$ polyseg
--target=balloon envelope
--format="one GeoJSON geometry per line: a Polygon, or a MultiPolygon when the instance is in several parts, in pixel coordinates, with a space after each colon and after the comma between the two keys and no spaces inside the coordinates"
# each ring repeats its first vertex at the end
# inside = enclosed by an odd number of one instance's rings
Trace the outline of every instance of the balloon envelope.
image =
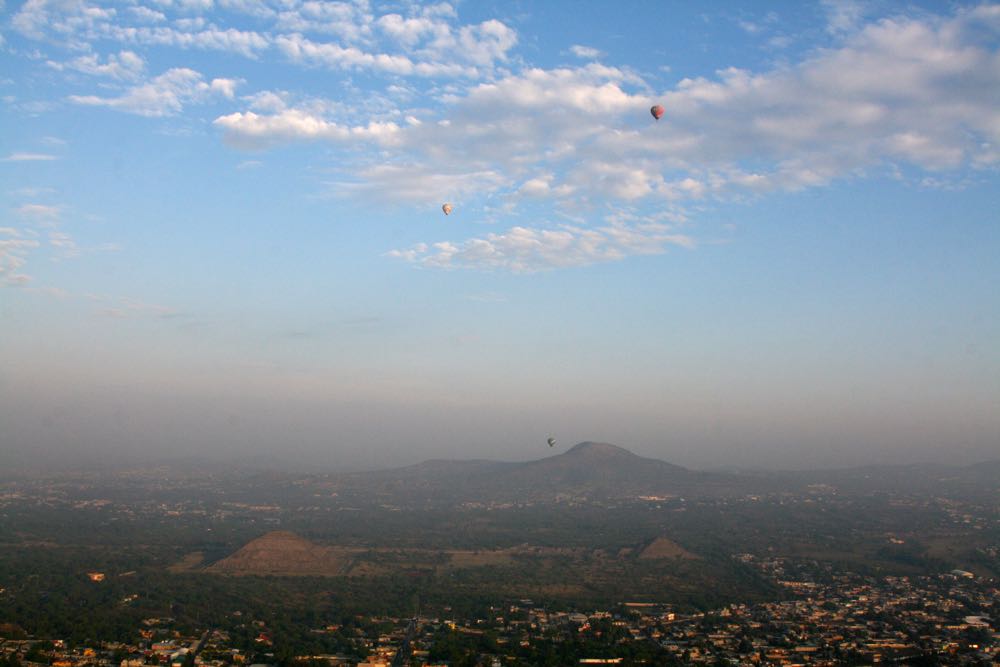
{"type": "Polygon", "coordinates": [[[654,105],[650,110],[651,115],[657,120],[658,120],[663,116],[665,112],[664,108],[660,105],[654,105]]]}
{"type": "Polygon", "coordinates": [[[442,211],[446,214],[444,215],[449,215],[451,212],[453,208],[451,204],[450,203],[446,203],[442,205],[442,211]]]}
{"type": "Polygon", "coordinates": [[[550,437],[547,439],[547,443],[549,447],[553,447],[556,441],[554,437],[550,437]]]}

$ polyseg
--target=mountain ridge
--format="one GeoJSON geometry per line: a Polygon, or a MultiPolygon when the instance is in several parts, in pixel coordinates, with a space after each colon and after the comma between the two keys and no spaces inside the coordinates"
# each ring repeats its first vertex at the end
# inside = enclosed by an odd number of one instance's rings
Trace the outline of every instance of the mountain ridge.
{"type": "Polygon", "coordinates": [[[622,447],[607,442],[583,441],[564,451],[542,458],[518,462],[493,461],[484,459],[429,459],[407,467],[334,477],[343,481],[380,484],[385,495],[398,498],[476,502],[532,502],[584,496],[595,498],[631,497],[644,494],[676,495],[687,492],[696,486],[718,486],[729,482],[728,475],[697,472],[657,459],[642,457],[622,447]]]}
{"type": "MultiPolygon", "coordinates": [[[[489,459],[462,459],[440,458],[427,459],[418,463],[403,467],[377,470],[372,473],[383,473],[424,470],[439,468],[467,468],[497,466],[510,468],[539,465],[555,460],[564,461],[591,459],[654,462],[668,466],[673,469],[693,472],[686,468],[659,459],[643,457],[623,447],[609,443],[593,441],[581,441],[565,451],[556,453],[550,456],[522,461],[504,461],[489,459]]],[[[351,473],[355,474],[372,474],[370,473],[351,473]]]]}

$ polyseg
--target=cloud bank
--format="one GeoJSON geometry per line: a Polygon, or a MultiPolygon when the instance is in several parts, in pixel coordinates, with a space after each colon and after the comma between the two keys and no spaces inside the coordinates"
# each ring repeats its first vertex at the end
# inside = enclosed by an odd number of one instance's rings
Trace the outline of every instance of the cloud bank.
{"type": "Polygon", "coordinates": [[[49,66],[118,83],[118,94],[70,95],[69,101],[152,117],[170,117],[196,104],[225,103],[230,109],[211,120],[228,146],[259,151],[289,143],[327,143],[340,147],[338,193],[424,206],[454,200],[486,222],[507,221],[507,230],[460,240],[425,242],[426,250],[398,249],[388,255],[429,267],[535,270],[643,254],[649,245],[617,244],[608,222],[613,211],[691,221],[693,206],[823,186],[837,180],[916,173],[915,184],[940,182],[942,176],[995,168],[1000,160],[1000,4],[983,4],[942,16],[897,16],[865,24],[865,8],[855,3],[825,3],[832,46],[763,71],[729,68],[658,89],[654,80],[629,69],[596,63],[602,52],[577,43],[568,50],[586,64],[548,68],[527,67],[517,59],[518,33],[497,18],[464,24],[452,4],[412,5],[379,12],[369,2],[198,2],[102,7],[81,1],[28,0],[12,18],[12,26],[29,39],[61,41],[84,53],[49,66]],[[210,78],[182,66],[145,79],[146,60],[133,49],[166,46],[186,50],[214,50],[249,59],[278,58],[287,65],[365,74],[383,82],[373,90],[345,90],[343,99],[324,99],[298,91],[263,90],[234,78],[210,78]],[[517,249],[528,239],[547,247],[569,234],[566,261],[545,250],[526,254],[517,249]],[[657,123],[646,112],[656,102],[666,107],[666,116],[657,123]],[[552,223],[568,214],[581,222],[571,230],[552,223]],[[119,50],[100,56],[95,45],[107,41],[119,50]],[[572,250],[596,234],[595,250],[572,250]],[[239,99],[237,89],[253,91],[239,99]]]}

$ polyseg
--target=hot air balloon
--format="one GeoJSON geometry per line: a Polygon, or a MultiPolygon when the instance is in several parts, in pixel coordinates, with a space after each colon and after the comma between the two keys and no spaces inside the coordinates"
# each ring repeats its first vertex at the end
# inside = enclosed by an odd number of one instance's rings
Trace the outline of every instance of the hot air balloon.
{"type": "Polygon", "coordinates": [[[556,441],[554,437],[548,437],[547,439],[547,443],[550,448],[553,447],[556,441]]]}
{"type": "Polygon", "coordinates": [[[653,105],[650,110],[651,115],[658,121],[665,113],[664,107],[660,105],[653,105]]]}
{"type": "Polygon", "coordinates": [[[451,212],[453,208],[451,204],[449,203],[444,203],[442,206],[442,211],[443,211],[445,215],[450,215],[451,212]]]}

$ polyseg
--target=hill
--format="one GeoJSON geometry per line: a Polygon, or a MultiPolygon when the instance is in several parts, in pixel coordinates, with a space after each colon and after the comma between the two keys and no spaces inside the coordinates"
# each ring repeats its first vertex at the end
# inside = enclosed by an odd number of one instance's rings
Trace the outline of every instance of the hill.
{"type": "Polygon", "coordinates": [[[669,480],[684,480],[694,473],[682,467],[659,460],[641,457],[621,447],[606,443],[581,442],[562,454],[526,463],[509,471],[507,478],[522,480],[529,483],[545,483],[562,486],[603,484],[607,485],[657,483],[669,480]]]}
{"type": "Polygon", "coordinates": [[[398,503],[538,502],[585,497],[591,499],[633,498],[642,495],[676,496],[693,493],[704,494],[726,493],[744,489],[742,478],[732,475],[694,471],[656,459],[642,457],[612,443],[582,442],[564,452],[545,458],[524,462],[503,462],[483,460],[431,460],[403,468],[325,477],[329,488],[348,493],[352,491],[398,503]]]}
{"type": "Polygon", "coordinates": [[[336,493],[361,505],[373,502],[407,508],[478,504],[526,504],[586,501],[609,502],[640,498],[687,498],[799,492],[825,485],[843,492],[867,494],[883,490],[947,490],[981,496],[998,491],[995,461],[967,467],[905,465],[805,471],[711,472],[692,470],[657,459],[643,457],[614,444],[588,441],[548,457],[524,462],[436,459],[401,468],[368,472],[310,477],[300,490],[323,494],[336,493]]]}

